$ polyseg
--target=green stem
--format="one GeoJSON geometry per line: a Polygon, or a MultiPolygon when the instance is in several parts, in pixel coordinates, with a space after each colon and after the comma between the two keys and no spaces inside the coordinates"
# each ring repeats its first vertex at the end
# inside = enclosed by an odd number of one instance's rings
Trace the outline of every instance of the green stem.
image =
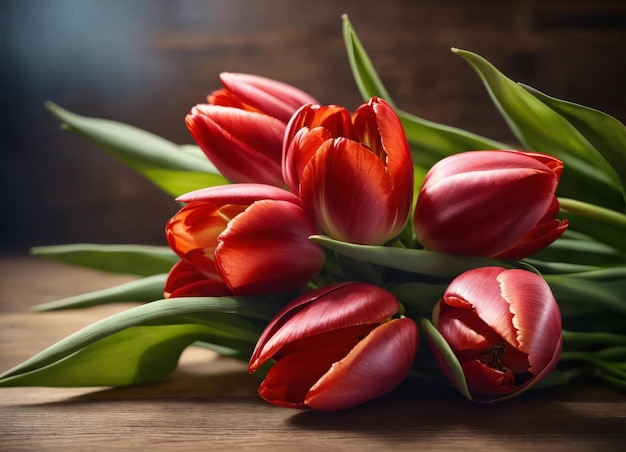
{"type": "Polygon", "coordinates": [[[606,223],[622,227],[626,227],[626,215],[622,213],[577,200],[566,198],[558,198],[561,210],[606,223]]]}

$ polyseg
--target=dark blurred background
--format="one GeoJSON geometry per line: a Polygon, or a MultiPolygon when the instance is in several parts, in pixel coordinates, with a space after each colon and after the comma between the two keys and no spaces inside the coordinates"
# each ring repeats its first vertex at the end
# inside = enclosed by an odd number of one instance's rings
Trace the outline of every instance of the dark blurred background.
{"type": "Polygon", "coordinates": [[[551,95],[600,109],[624,121],[625,81],[625,8],[623,0],[479,0],[356,0],[352,1],[232,0],[0,0],[0,191],[4,206],[0,219],[0,253],[22,253],[35,245],[83,242],[164,244],[163,225],[177,209],[177,204],[143,178],[77,136],[59,129],[59,122],[43,108],[46,99],[77,113],[129,123],[183,144],[192,142],[183,122],[186,112],[219,85],[218,74],[223,71],[254,73],[288,82],[308,91],[320,101],[355,108],[361,101],[349,69],[341,33],[341,14],[347,12],[386,86],[400,107],[426,119],[459,127],[500,140],[514,141],[475,74],[463,60],[448,51],[452,46],[480,53],[510,77],[551,95]]]}

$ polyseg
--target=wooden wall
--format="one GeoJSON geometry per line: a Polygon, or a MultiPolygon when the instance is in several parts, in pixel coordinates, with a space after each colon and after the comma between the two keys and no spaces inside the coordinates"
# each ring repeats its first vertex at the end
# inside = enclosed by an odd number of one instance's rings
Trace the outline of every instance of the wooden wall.
{"type": "Polygon", "coordinates": [[[189,109],[219,85],[217,75],[223,71],[256,73],[297,85],[325,103],[338,103],[354,109],[361,101],[350,74],[342,39],[340,14],[348,13],[381,76],[397,103],[404,109],[427,119],[453,125],[501,140],[514,140],[473,71],[448,49],[458,47],[482,54],[509,76],[555,96],[601,109],[624,121],[625,32],[624,2],[620,0],[414,0],[358,1],[318,0],[309,2],[293,0],[136,0],[129,2],[121,0],[0,0],[0,45],[2,93],[0,97],[0,188],[5,209],[0,219],[0,252],[23,252],[34,245],[80,242],[127,243],[163,243],[163,224],[177,209],[176,203],[133,172],[74,135],[59,130],[57,121],[42,108],[47,98],[77,113],[131,123],[180,143],[192,142],[182,120],[189,109]]]}

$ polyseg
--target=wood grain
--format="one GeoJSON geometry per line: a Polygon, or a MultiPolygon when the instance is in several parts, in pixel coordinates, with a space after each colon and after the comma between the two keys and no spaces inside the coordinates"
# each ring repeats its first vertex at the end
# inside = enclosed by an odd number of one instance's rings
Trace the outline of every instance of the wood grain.
{"type": "MultiPolygon", "coordinates": [[[[0,388],[0,451],[143,450],[239,450],[318,451],[325,448],[339,451],[358,450],[479,450],[624,451],[626,434],[624,394],[607,388],[587,384],[533,392],[502,404],[472,405],[455,392],[444,388],[406,383],[385,397],[344,412],[324,413],[277,408],[260,400],[256,393],[258,379],[248,374],[244,363],[219,358],[207,351],[191,348],[183,354],[178,370],[164,382],[140,387],[116,388],[0,388]]],[[[128,278],[95,272],[27,257],[1,257],[0,265],[0,370],[5,370],[81,327],[130,305],[122,304],[65,312],[32,314],[27,311],[33,304],[121,282],[128,278]]]]}

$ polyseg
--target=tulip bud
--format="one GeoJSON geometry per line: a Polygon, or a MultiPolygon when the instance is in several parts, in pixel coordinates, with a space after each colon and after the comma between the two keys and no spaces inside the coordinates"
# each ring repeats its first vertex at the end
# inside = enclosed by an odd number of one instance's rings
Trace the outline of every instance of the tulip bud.
{"type": "Polygon", "coordinates": [[[525,270],[494,267],[484,267],[467,271],[454,279],[433,311],[433,326],[425,322],[426,330],[430,344],[441,370],[449,381],[469,398],[475,401],[488,401],[510,398],[540,381],[554,369],[559,360],[562,344],[562,328],[559,308],[546,282],[539,275],[525,270]]]}
{"type": "Polygon", "coordinates": [[[343,107],[307,105],[296,112],[287,127],[283,151],[283,178],[292,192],[299,194],[304,208],[314,219],[319,229],[332,238],[353,243],[379,245],[383,244],[399,235],[406,223],[410,213],[413,191],[413,168],[410,150],[405,134],[399,119],[391,106],[383,100],[375,97],[358,108],[352,116],[343,107]]]}
{"type": "Polygon", "coordinates": [[[495,150],[491,151],[475,151],[456,154],[441,160],[431,168],[424,181],[419,194],[414,213],[414,224],[416,236],[423,246],[434,251],[455,254],[493,257],[507,259],[520,259],[531,255],[543,249],[563,234],[568,225],[568,221],[555,219],[559,206],[555,193],[563,166],[561,161],[548,155],[524,152],[495,150]]]}
{"type": "Polygon", "coordinates": [[[276,360],[259,389],[261,397],[276,405],[297,408],[311,408],[328,411],[346,409],[385,394],[403,381],[412,366],[418,343],[418,332],[415,323],[409,318],[391,318],[400,308],[397,299],[383,288],[366,283],[350,282],[332,285],[308,292],[295,299],[276,315],[260,337],[250,361],[249,370],[254,372],[270,359],[276,360]]]}
{"type": "Polygon", "coordinates": [[[283,187],[281,166],[283,138],[287,122],[294,112],[304,104],[316,102],[311,96],[287,84],[257,76],[245,74],[222,73],[220,77],[225,88],[213,92],[208,98],[209,104],[201,104],[194,107],[187,116],[185,122],[194,139],[207,156],[225,178],[237,183],[260,183],[283,187]]]}
{"type": "Polygon", "coordinates": [[[235,184],[208,188],[189,193],[177,199],[188,203],[166,225],[166,234],[169,245],[189,266],[209,280],[217,283],[198,285],[198,277],[186,267],[173,269],[166,287],[178,288],[188,286],[186,291],[223,290],[222,283],[233,295],[265,295],[299,289],[316,276],[324,264],[324,253],[321,247],[308,240],[309,236],[318,233],[302,209],[296,196],[280,188],[256,184],[235,184]]]}

